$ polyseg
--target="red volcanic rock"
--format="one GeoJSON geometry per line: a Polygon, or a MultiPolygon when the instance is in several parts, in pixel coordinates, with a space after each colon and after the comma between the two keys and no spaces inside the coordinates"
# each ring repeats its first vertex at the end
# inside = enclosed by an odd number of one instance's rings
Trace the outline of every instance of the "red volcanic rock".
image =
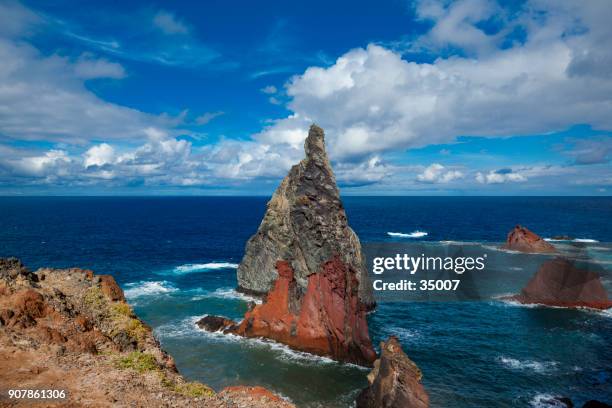
{"type": "Polygon", "coordinates": [[[536,234],[524,227],[518,225],[508,234],[506,243],[502,248],[524,252],[548,253],[552,253],[556,251],[555,247],[541,238],[536,234]]]}
{"type": "Polygon", "coordinates": [[[287,261],[278,261],[276,265],[278,278],[263,304],[256,306],[247,313],[235,333],[248,337],[267,337],[286,344],[295,349],[354,363],[369,365],[375,360],[376,355],[369,338],[365,307],[359,300],[359,284],[354,271],[336,256],[322,265],[320,272],[310,275],[305,294],[299,294],[292,267],[287,261]]]}
{"type": "Polygon", "coordinates": [[[606,309],[612,307],[612,301],[610,301],[597,273],[595,272],[576,268],[573,262],[563,258],[555,258],[555,259],[544,262],[519,295],[511,298],[525,304],[539,304],[562,307],[586,307],[600,309],[606,309]]]}
{"type": "Polygon", "coordinates": [[[125,301],[124,293],[115,280],[111,275],[99,275],[100,281],[100,287],[102,291],[110,300],[115,301],[125,301]]]}
{"type": "Polygon", "coordinates": [[[369,386],[361,392],[357,398],[356,404],[357,408],[427,408],[429,404],[429,397],[421,383],[422,373],[413,361],[404,353],[398,340],[395,336],[391,336],[386,343],[381,342],[381,356],[374,364],[374,368],[368,376],[369,386]]]}

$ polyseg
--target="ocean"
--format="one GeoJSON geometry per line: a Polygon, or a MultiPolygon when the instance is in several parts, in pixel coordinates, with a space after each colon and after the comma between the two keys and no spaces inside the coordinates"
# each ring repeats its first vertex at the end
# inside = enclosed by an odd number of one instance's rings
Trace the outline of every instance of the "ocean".
{"type": "MultiPolygon", "coordinates": [[[[368,369],[290,350],[276,343],[203,332],[195,326],[195,321],[207,313],[239,319],[245,311],[248,298],[236,293],[235,267],[240,262],[246,241],[256,230],[265,211],[267,197],[0,197],[0,257],[17,256],[32,270],[42,266],[91,268],[97,273],[113,274],[137,313],[154,330],[163,347],[174,357],[180,372],[188,378],[201,381],[219,389],[230,384],[262,385],[292,400],[298,407],[348,407],[365,384],[368,369]]],[[[566,396],[581,404],[590,398],[612,402],[612,316],[609,312],[521,306],[494,298],[477,301],[451,302],[384,302],[368,317],[371,337],[376,345],[390,335],[398,336],[405,350],[423,371],[423,382],[431,398],[431,407],[551,407],[544,402],[549,395],[566,396]]],[[[593,248],[599,263],[609,271],[612,263],[612,251],[604,244],[612,241],[612,197],[343,197],[350,224],[364,243],[419,241],[445,246],[447,241],[466,241],[489,245],[503,241],[513,225],[521,224],[544,237],[567,235],[593,248]]]]}

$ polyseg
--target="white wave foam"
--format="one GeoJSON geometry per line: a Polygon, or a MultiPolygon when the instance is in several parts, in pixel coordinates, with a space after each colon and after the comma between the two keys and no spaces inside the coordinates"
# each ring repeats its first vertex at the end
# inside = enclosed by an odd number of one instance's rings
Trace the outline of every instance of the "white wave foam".
{"type": "Polygon", "coordinates": [[[501,356],[498,360],[506,367],[515,370],[530,370],[541,374],[548,373],[555,370],[558,363],[554,361],[546,362],[540,362],[531,360],[527,360],[523,361],[517,359],[501,356]]]}
{"type": "Polygon", "coordinates": [[[462,241],[446,240],[442,240],[438,242],[441,244],[448,245],[459,245],[463,246],[468,245],[481,245],[481,243],[473,241],[462,241]]]}
{"type": "MultiPolygon", "coordinates": [[[[295,350],[285,345],[269,339],[261,338],[248,338],[232,334],[225,334],[219,331],[215,332],[210,332],[199,328],[195,323],[204,316],[197,316],[182,321],[187,323],[191,322],[191,330],[199,335],[206,337],[210,340],[224,342],[240,343],[247,346],[260,348],[264,347],[277,352],[275,357],[280,360],[304,365],[321,364],[335,364],[357,368],[365,370],[369,370],[369,368],[349,363],[341,363],[329,358],[295,350]]],[[[177,332],[182,335],[183,329],[177,332]]]]}
{"type": "Polygon", "coordinates": [[[179,338],[192,337],[201,334],[202,331],[197,327],[196,322],[207,315],[200,316],[192,316],[177,322],[173,322],[159,326],[153,330],[157,337],[163,340],[165,338],[179,338]]]}
{"type": "Polygon", "coordinates": [[[209,263],[187,264],[178,266],[173,269],[173,272],[177,274],[183,274],[195,272],[200,272],[209,270],[228,269],[236,269],[238,266],[238,264],[227,262],[211,262],[209,263]]]}
{"type": "Polygon", "coordinates": [[[214,291],[199,295],[195,296],[191,299],[198,300],[208,298],[233,299],[241,300],[247,302],[253,302],[257,304],[261,304],[262,300],[256,297],[241,293],[232,288],[219,288],[214,291]]]}
{"type": "Polygon", "coordinates": [[[565,242],[586,243],[598,243],[599,241],[594,239],[582,238],[566,239],[562,239],[544,238],[545,241],[550,242],[565,242]]]}
{"type": "Polygon", "coordinates": [[[426,236],[429,234],[426,232],[417,230],[410,233],[392,232],[387,232],[388,235],[393,237],[408,238],[421,238],[426,236]]]}
{"type": "Polygon", "coordinates": [[[536,408],[567,408],[567,405],[560,401],[556,399],[556,397],[550,394],[537,394],[530,402],[530,406],[536,408]]]}
{"type": "Polygon", "coordinates": [[[384,330],[387,335],[392,336],[390,335],[397,336],[400,340],[407,341],[413,341],[418,338],[421,337],[421,333],[417,330],[413,330],[397,326],[391,326],[384,330]]]}
{"type": "Polygon", "coordinates": [[[598,312],[600,315],[608,318],[612,318],[612,308],[609,309],[603,310],[602,310],[598,312]]]}
{"type": "Polygon", "coordinates": [[[178,290],[170,283],[166,281],[142,281],[140,282],[130,283],[126,285],[127,288],[124,292],[126,298],[131,299],[152,295],[174,292],[178,290]]]}

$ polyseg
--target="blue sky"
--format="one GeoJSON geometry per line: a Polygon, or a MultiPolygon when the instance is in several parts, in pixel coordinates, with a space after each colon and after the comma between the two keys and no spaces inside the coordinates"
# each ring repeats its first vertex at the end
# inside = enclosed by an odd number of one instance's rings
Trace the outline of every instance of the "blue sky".
{"type": "Polygon", "coordinates": [[[503,3],[492,0],[347,2],[135,2],[58,2],[0,0],[0,195],[39,194],[270,194],[290,167],[303,157],[302,143],[310,123],[316,122],[326,130],[328,147],[343,194],[452,195],[609,195],[612,190],[612,51],[608,42],[612,35],[612,5],[606,0],[577,3],[536,0],[503,3]]]}

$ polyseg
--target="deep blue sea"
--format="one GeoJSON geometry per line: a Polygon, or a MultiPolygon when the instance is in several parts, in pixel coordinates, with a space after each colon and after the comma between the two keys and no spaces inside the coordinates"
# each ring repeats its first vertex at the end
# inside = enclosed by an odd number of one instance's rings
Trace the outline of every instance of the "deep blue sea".
{"type": "MultiPolygon", "coordinates": [[[[239,319],[246,309],[246,300],[233,290],[236,284],[235,267],[240,261],[247,238],[255,232],[265,211],[266,197],[61,198],[5,198],[0,198],[0,257],[17,256],[33,270],[42,266],[88,268],[115,276],[140,317],[153,327],[164,348],[173,355],[182,374],[217,388],[238,384],[262,385],[289,398],[301,407],[348,407],[366,383],[366,369],[296,352],[272,342],[205,333],[197,329],[194,322],[207,313],[239,319]]],[[[371,337],[375,343],[397,334],[408,355],[421,367],[433,407],[550,407],[543,402],[550,395],[564,395],[581,404],[589,398],[612,402],[612,316],[606,312],[519,306],[494,299],[484,301],[383,303],[369,317],[371,337]]],[[[403,240],[501,242],[512,227],[519,223],[547,238],[563,234],[585,241],[600,253],[602,267],[610,269],[610,256],[603,243],[612,241],[612,198],[552,197],[345,197],[344,201],[350,224],[365,243],[403,240]]]]}

